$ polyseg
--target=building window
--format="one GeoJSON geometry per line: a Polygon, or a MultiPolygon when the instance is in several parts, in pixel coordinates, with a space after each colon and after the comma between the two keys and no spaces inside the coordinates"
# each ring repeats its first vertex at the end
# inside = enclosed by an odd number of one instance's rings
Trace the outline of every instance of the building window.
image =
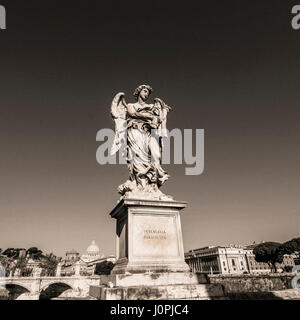
{"type": "Polygon", "coordinates": [[[236,260],[232,259],[232,266],[236,267],[234,266],[236,266],[235,261],[236,260]]]}

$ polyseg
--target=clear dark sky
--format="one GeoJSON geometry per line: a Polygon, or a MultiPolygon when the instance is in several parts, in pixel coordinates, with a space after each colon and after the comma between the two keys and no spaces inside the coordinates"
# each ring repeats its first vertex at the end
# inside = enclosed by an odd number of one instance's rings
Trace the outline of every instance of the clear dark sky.
{"type": "Polygon", "coordinates": [[[169,115],[168,128],[205,129],[205,173],[200,176],[185,176],[185,166],[165,166],[172,177],[164,187],[164,192],[189,203],[182,216],[183,235],[186,250],[203,246],[236,243],[246,244],[261,240],[284,241],[299,235],[300,219],[299,197],[300,185],[299,165],[300,161],[300,110],[300,32],[291,28],[291,9],[298,1],[277,0],[263,1],[106,1],[32,1],[0,0],[7,10],[7,30],[0,33],[0,248],[37,246],[45,251],[63,255],[67,249],[74,248],[82,252],[94,238],[104,253],[113,254],[115,246],[115,222],[108,216],[119,197],[115,188],[128,178],[127,166],[99,165],[96,161],[96,133],[102,128],[114,128],[110,113],[110,104],[115,93],[125,91],[128,102],[133,101],[132,93],[138,84],[147,83],[154,88],[154,95],[163,99],[174,109],[169,115]]]}

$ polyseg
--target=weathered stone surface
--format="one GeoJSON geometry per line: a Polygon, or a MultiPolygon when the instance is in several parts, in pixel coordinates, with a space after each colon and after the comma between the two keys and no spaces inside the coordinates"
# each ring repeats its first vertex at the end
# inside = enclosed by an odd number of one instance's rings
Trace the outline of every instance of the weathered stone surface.
{"type": "Polygon", "coordinates": [[[202,284],[196,285],[178,285],[156,286],[145,286],[109,288],[102,286],[91,286],[90,291],[90,296],[99,300],[183,300],[187,299],[204,300],[209,300],[226,299],[222,285],[202,284]]]}
{"type": "Polygon", "coordinates": [[[209,279],[210,283],[222,284],[224,287],[227,293],[234,293],[257,292],[265,292],[276,291],[281,290],[292,289],[291,283],[296,273],[287,273],[285,274],[271,274],[249,275],[209,275],[209,279]]]}
{"type": "MultiPolygon", "coordinates": [[[[215,299],[238,300],[300,300],[300,289],[285,289],[290,288],[291,280],[296,274],[266,274],[262,275],[219,275],[209,276],[210,284],[169,285],[118,287],[110,289],[105,286],[95,286],[90,290],[90,294],[94,299],[123,300],[132,300],[163,299],[172,300],[189,299],[202,300],[215,299]]],[[[206,280],[198,275],[198,282],[206,280]]]]}
{"type": "Polygon", "coordinates": [[[199,284],[199,280],[198,276],[194,273],[188,272],[164,272],[160,273],[148,273],[126,274],[116,274],[100,276],[100,282],[102,286],[110,282],[114,284],[114,286],[120,287],[135,286],[143,285],[146,286],[153,286],[173,284],[173,285],[178,284],[199,284]]]}

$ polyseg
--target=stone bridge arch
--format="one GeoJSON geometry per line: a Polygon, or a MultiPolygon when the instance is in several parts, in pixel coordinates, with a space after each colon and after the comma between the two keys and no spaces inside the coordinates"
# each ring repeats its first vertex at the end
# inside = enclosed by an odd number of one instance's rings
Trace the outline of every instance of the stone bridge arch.
{"type": "Polygon", "coordinates": [[[15,282],[8,282],[5,287],[8,291],[9,293],[9,300],[16,300],[20,299],[22,295],[26,294],[28,297],[31,293],[31,287],[23,283],[15,282]]]}
{"type": "Polygon", "coordinates": [[[60,280],[56,280],[56,281],[47,282],[46,284],[42,284],[40,288],[39,296],[39,300],[48,300],[60,297],[63,294],[70,290],[73,292],[74,291],[74,287],[67,281],[60,280]]]}
{"type": "Polygon", "coordinates": [[[88,296],[89,292],[89,286],[92,284],[99,284],[99,277],[95,278],[85,277],[79,276],[81,277],[55,277],[11,278],[6,278],[5,281],[0,281],[0,285],[9,286],[10,297],[11,295],[16,299],[23,300],[30,300],[49,299],[58,297],[62,295],[66,298],[84,298],[88,296]]]}
{"type": "Polygon", "coordinates": [[[8,281],[10,280],[6,281],[5,285],[6,287],[10,285],[12,285],[19,286],[24,288],[28,291],[30,292],[32,291],[32,287],[31,283],[28,282],[28,283],[21,281],[16,280],[12,281],[8,281]]]}

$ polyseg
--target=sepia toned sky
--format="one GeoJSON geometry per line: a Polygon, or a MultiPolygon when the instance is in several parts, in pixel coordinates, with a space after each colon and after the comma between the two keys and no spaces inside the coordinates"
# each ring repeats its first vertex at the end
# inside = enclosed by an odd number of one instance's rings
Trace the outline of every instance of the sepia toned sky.
{"type": "Polygon", "coordinates": [[[113,254],[115,249],[115,222],[108,216],[119,198],[116,188],[128,178],[127,166],[113,165],[100,166],[96,160],[96,133],[103,128],[115,128],[109,112],[113,95],[123,90],[129,103],[134,100],[132,94],[137,85],[147,83],[154,88],[153,98],[160,97],[173,107],[168,119],[168,129],[205,129],[205,172],[200,176],[185,176],[185,165],[168,165],[164,167],[172,176],[161,191],[188,202],[188,208],[181,214],[185,251],[208,245],[219,245],[235,243],[246,244],[263,240],[284,241],[300,235],[300,168],[300,118],[300,32],[291,28],[291,9],[295,2],[286,0],[254,1],[186,1],[178,3],[167,1],[71,1],[9,1],[1,0],[7,11],[7,31],[0,30],[0,248],[37,246],[44,251],[62,255],[71,247],[83,253],[91,241],[95,239],[103,253],[113,254]]]}

